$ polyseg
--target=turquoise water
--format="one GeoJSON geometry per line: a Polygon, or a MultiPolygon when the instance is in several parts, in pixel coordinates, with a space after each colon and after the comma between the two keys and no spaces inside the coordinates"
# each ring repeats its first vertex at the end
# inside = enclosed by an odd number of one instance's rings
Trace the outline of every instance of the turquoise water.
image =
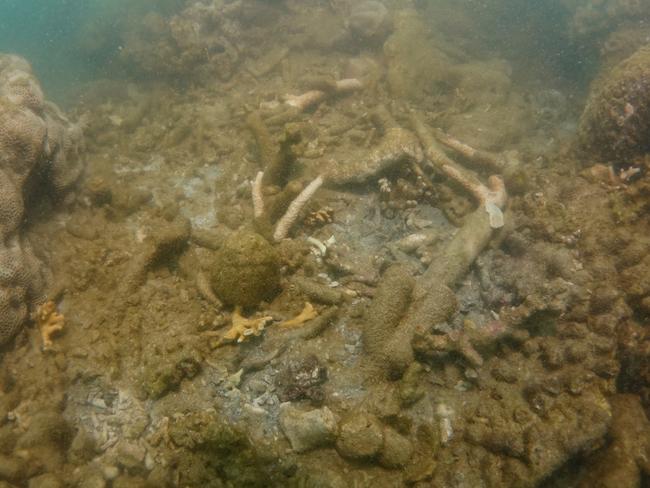
{"type": "Polygon", "coordinates": [[[181,0],[3,0],[0,7],[0,52],[9,52],[21,55],[30,61],[49,98],[62,103],[69,97],[72,89],[87,80],[108,75],[114,75],[116,67],[112,60],[121,45],[121,34],[129,23],[137,22],[144,13],[154,10],[163,13],[169,13],[180,6],[181,0]]]}
{"type": "MultiPolygon", "coordinates": [[[[63,104],[74,96],[74,91],[82,82],[98,78],[119,76],[122,66],[114,60],[124,40],[123,36],[126,31],[141,28],[141,18],[152,10],[167,15],[179,10],[184,2],[180,0],[4,0],[0,6],[0,52],[12,52],[29,59],[49,98],[63,104]]],[[[527,57],[531,51],[536,51],[540,59],[565,75],[574,76],[584,69],[585,53],[572,52],[567,46],[568,40],[561,32],[566,29],[566,10],[558,0],[546,0],[533,2],[518,0],[504,0],[497,2],[478,2],[477,7],[485,16],[487,22],[498,22],[497,29],[491,28],[491,38],[486,41],[498,50],[502,56],[513,59],[527,57]]],[[[441,2],[430,0],[422,3],[434,6],[441,2]]]]}
{"type": "Polygon", "coordinates": [[[68,83],[82,79],[87,73],[89,59],[79,56],[75,46],[75,40],[85,22],[92,18],[95,2],[89,1],[5,0],[0,19],[0,51],[16,53],[29,60],[49,95],[61,94],[62,90],[68,83]]]}

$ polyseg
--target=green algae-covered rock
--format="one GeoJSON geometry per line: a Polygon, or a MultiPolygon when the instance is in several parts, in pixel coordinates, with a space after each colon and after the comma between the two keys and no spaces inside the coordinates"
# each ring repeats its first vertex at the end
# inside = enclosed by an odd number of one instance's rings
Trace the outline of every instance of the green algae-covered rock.
{"type": "Polygon", "coordinates": [[[221,248],[217,252],[210,273],[212,287],[217,296],[226,304],[250,307],[258,305],[260,301],[272,298],[279,288],[280,278],[280,258],[276,250],[259,234],[248,231],[238,231],[228,237],[221,248]]]}

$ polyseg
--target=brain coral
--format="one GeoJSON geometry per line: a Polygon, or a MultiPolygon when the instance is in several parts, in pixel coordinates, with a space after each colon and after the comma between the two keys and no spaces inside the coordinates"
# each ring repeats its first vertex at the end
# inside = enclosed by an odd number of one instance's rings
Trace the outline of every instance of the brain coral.
{"type": "Polygon", "coordinates": [[[643,47],[602,76],[593,86],[580,121],[579,136],[581,145],[588,153],[603,160],[618,163],[626,163],[637,157],[650,152],[650,47],[643,47]]]}
{"type": "Polygon", "coordinates": [[[37,306],[44,302],[46,282],[44,274],[46,269],[35,257],[24,234],[23,223],[25,197],[32,197],[35,192],[59,196],[73,186],[83,170],[83,142],[81,129],[67,119],[60,109],[53,104],[45,101],[42,90],[27,61],[16,56],[0,54],[0,346],[10,340],[20,329],[37,306]]]}

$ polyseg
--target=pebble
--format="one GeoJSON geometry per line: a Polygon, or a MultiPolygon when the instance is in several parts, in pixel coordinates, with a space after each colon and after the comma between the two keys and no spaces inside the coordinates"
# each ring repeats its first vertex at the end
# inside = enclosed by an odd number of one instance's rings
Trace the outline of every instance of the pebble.
{"type": "Polygon", "coordinates": [[[408,463],[413,453],[413,446],[409,439],[403,436],[391,428],[384,428],[384,444],[380,454],[379,461],[381,465],[387,468],[397,468],[402,467],[408,463]]]}
{"type": "Polygon", "coordinates": [[[369,459],[377,455],[382,447],[384,442],[382,425],[375,416],[365,413],[358,413],[350,417],[341,425],[339,437],[336,444],[336,448],[340,455],[346,458],[357,460],[369,459]]]}
{"type": "Polygon", "coordinates": [[[334,414],[326,407],[307,411],[303,411],[294,407],[289,403],[284,403],[280,405],[280,422],[282,430],[289,441],[293,450],[297,452],[303,452],[328,445],[334,442],[337,429],[337,423],[334,414]]]}
{"type": "Polygon", "coordinates": [[[63,486],[61,482],[55,475],[48,473],[35,477],[30,479],[28,483],[28,488],[60,488],[63,486]]]}

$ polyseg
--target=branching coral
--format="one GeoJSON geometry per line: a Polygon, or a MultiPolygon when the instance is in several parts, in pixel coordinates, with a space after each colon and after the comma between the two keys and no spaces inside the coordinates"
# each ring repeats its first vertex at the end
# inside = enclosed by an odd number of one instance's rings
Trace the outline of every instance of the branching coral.
{"type": "Polygon", "coordinates": [[[362,184],[376,178],[399,165],[411,163],[416,171],[420,172],[419,164],[423,161],[424,157],[420,143],[416,135],[409,130],[399,126],[385,107],[381,106],[373,112],[373,120],[382,134],[379,141],[371,151],[363,150],[357,154],[347,155],[344,161],[327,160],[329,168],[327,176],[328,182],[338,185],[362,184]]]}
{"type": "Polygon", "coordinates": [[[289,231],[298,218],[302,210],[318,189],[320,188],[324,181],[322,176],[318,176],[305,187],[291,203],[285,213],[277,223],[273,236],[275,241],[279,241],[287,237],[289,231]]]}
{"type": "Polygon", "coordinates": [[[289,129],[285,134],[278,148],[273,143],[266,127],[259,114],[255,112],[247,118],[248,125],[258,144],[261,162],[264,166],[264,171],[258,172],[252,183],[252,198],[254,218],[258,226],[264,231],[267,227],[275,225],[274,230],[270,234],[274,241],[279,241],[287,237],[291,228],[297,220],[305,206],[322,185],[325,179],[319,175],[303,188],[298,181],[288,181],[289,175],[296,158],[291,147],[300,141],[300,134],[289,129]],[[266,205],[264,192],[271,188],[275,193],[271,205],[266,205]]]}

